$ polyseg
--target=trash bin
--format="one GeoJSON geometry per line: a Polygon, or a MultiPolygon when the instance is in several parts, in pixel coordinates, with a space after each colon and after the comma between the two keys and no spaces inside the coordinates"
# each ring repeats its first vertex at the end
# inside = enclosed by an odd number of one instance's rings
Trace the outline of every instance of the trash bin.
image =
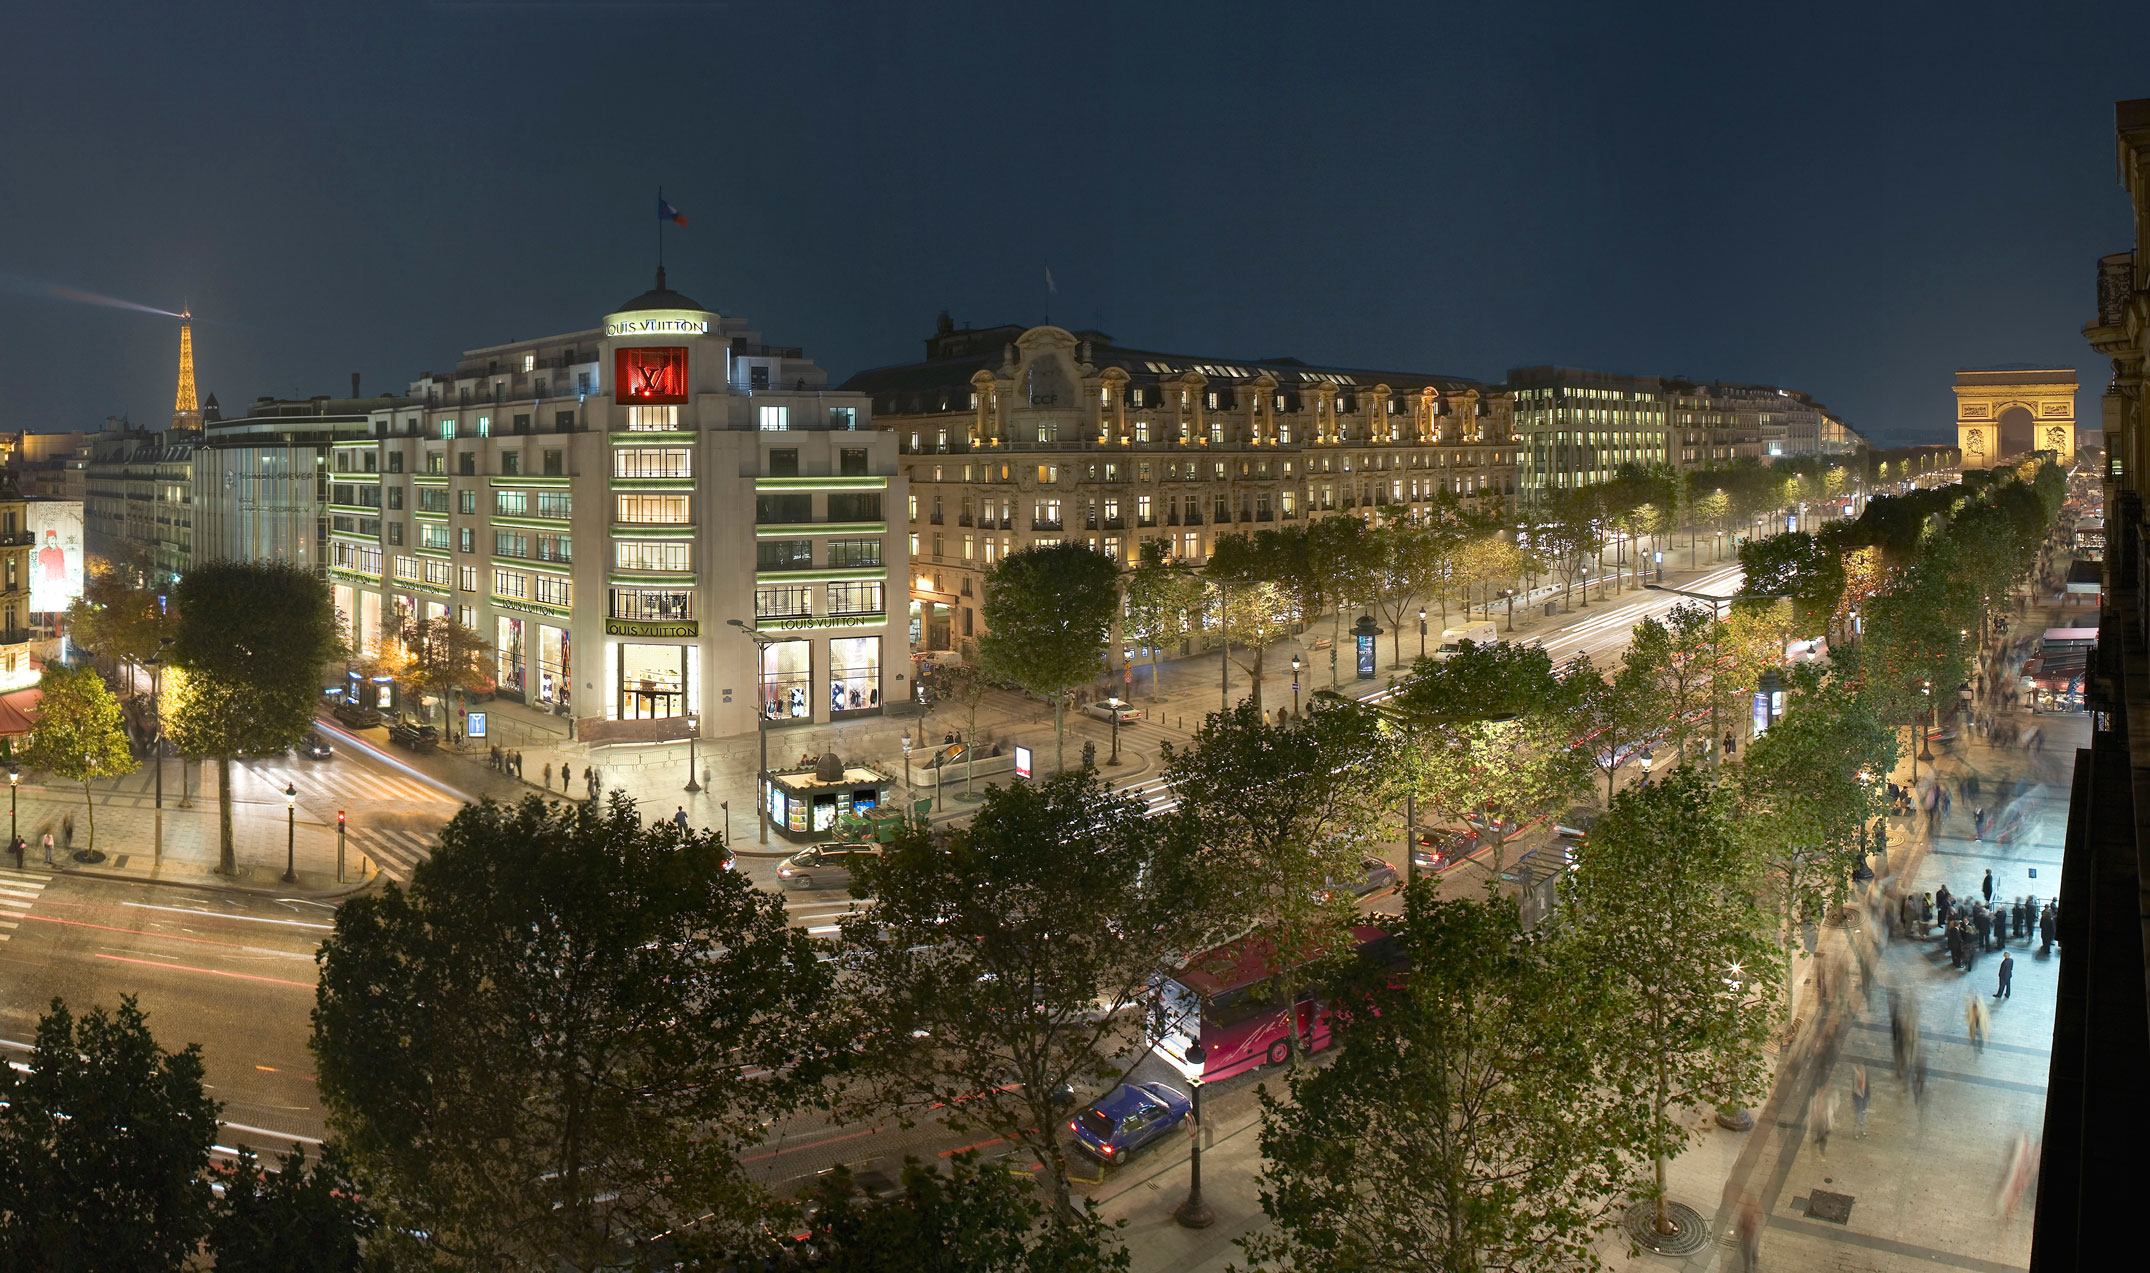
{"type": "Polygon", "coordinates": [[[1545,604],[1544,611],[1545,617],[1553,617],[1557,615],[1558,611],[1558,603],[1549,601],[1545,604]]]}

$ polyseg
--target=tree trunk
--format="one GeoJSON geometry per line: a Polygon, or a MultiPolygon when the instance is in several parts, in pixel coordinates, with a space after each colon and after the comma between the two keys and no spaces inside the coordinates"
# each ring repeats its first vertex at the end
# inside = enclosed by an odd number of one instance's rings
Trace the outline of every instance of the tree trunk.
{"type": "Polygon", "coordinates": [[[231,785],[231,759],[227,754],[216,757],[218,784],[219,854],[218,873],[228,876],[236,874],[231,785]]]}
{"type": "Polygon", "coordinates": [[[1055,696],[1054,705],[1054,715],[1056,746],[1056,772],[1064,770],[1064,722],[1067,696],[1065,691],[1055,696]]]}
{"type": "Polygon", "coordinates": [[[91,794],[89,780],[86,776],[83,781],[88,839],[85,847],[89,850],[94,850],[95,844],[94,805],[91,794]]]}

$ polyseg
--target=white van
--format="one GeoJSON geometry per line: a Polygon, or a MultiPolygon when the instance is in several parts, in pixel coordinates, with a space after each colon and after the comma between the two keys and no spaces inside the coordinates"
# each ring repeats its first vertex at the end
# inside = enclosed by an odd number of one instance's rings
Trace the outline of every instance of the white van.
{"type": "Polygon", "coordinates": [[[1461,651],[1461,642],[1468,641],[1481,646],[1495,644],[1498,640],[1498,628],[1492,621],[1462,626],[1442,630],[1439,647],[1431,656],[1434,660],[1443,661],[1461,651]]]}

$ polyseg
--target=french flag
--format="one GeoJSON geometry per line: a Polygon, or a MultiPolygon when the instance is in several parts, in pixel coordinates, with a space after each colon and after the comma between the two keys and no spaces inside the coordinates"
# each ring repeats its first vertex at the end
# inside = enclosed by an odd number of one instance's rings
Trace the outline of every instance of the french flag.
{"type": "Polygon", "coordinates": [[[661,220],[667,220],[680,227],[685,227],[689,225],[689,220],[660,195],[658,203],[658,215],[661,220]]]}

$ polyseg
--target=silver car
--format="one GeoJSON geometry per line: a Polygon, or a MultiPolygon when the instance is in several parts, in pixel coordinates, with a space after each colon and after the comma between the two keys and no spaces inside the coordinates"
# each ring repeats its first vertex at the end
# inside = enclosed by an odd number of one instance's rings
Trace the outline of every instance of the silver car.
{"type": "Polygon", "coordinates": [[[780,883],[786,887],[802,889],[827,889],[848,890],[852,883],[852,867],[866,858],[878,858],[882,851],[880,846],[866,843],[834,843],[809,847],[781,862],[777,872],[780,883]]]}

